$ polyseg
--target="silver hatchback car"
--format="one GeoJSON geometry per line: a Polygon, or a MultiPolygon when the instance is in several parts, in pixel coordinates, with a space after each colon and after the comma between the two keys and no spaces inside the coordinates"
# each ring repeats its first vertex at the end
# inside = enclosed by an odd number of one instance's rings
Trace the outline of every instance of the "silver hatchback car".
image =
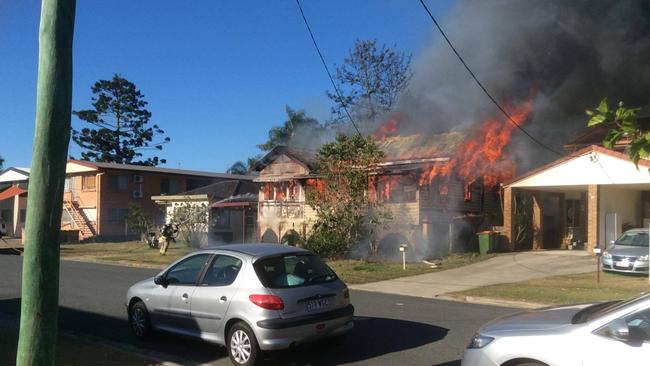
{"type": "Polygon", "coordinates": [[[350,303],[348,288],[322,260],[311,252],[303,249],[273,244],[232,244],[194,252],[178,260],[156,276],[137,283],[127,291],[126,302],[130,326],[137,337],[145,338],[155,329],[195,337],[227,347],[230,359],[236,365],[254,365],[259,358],[261,351],[287,349],[296,345],[329,337],[342,336],[353,328],[353,307],[350,303]]]}

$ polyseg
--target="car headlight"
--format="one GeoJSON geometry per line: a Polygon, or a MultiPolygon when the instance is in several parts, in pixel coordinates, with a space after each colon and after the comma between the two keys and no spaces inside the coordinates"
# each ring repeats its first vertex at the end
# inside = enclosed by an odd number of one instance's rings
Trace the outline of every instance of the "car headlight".
{"type": "Polygon", "coordinates": [[[649,255],[643,255],[645,256],[641,256],[637,258],[637,260],[642,261],[648,261],[649,259],[649,255]]]}
{"type": "Polygon", "coordinates": [[[493,337],[485,336],[480,334],[476,334],[472,339],[469,345],[468,344],[468,348],[478,349],[482,348],[486,346],[494,340],[494,338],[493,337]]]}
{"type": "Polygon", "coordinates": [[[612,255],[608,252],[604,252],[603,254],[603,258],[607,259],[611,259],[612,257],[612,255]]]}

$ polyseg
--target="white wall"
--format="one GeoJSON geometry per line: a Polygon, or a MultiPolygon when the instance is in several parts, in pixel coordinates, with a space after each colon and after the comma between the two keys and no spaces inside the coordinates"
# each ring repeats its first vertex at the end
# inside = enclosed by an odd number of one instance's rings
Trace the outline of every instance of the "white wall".
{"type": "Polygon", "coordinates": [[[605,240],[605,229],[606,215],[609,213],[617,213],[617,221],[616,236],[618,237],[622,232],[622,227],[624,223],[630,223],[636,227],[643,224],[641,215],[642,211],[641,202],[641,191],[611,186],[600,186],[599,215],[599,232],[598,236],[599,240],[599,245],[606,245],[605,240]]]}

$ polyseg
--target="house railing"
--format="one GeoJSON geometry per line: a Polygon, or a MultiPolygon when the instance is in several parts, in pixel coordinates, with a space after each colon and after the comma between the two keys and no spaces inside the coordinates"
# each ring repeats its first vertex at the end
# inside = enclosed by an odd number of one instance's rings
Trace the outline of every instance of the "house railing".
{"type": "Polygon", "coordinates": [[[288,202],[268,201],[266,202],[259,202],[259,206],[260,216],[263,218],[270,218],[274,217],[283,218],[291,218],[300,219],[304,217],[304,207],[305,203],[301,202],[288,202]]]}

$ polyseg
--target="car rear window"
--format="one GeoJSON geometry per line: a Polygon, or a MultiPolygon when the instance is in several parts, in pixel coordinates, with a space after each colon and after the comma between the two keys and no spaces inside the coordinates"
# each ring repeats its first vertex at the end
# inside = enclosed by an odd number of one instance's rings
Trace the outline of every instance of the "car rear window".
{"type": "Polygon", "coordinates": [[[270,257],[261,259],[255,262],[254,267],[258,277],[264,286],[270,288],[287,288],[310,285],[320,283],[333,281],[337,279],[336,274],[317,256],[310,254],[290,254],[286,255],[270,257]]]}

